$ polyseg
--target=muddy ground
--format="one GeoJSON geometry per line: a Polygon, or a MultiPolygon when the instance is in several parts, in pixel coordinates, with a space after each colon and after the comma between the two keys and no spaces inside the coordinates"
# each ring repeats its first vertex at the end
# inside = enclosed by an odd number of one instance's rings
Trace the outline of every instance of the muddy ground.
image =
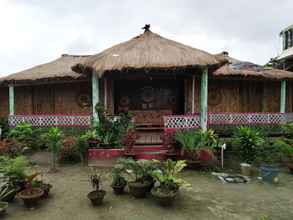
{"type": "MultiPolygon", "coordinates": [[[[86,196],[91,189],[87,179],[89,168],[78,165],[68,165],[60,167],[60,172],[54,174],[46,174],[46,178],[53,186],[52,193],[50,198],[41,202],[40,206],[33,210],[26,210],[18,199],[10,206],[4,219],[15,220],[117,220],[183,220],[187,219],[210,220],[259,220],[263,216],[267,216],[274,220],[293,220],[293,176],[285,173],[281,173],[281,181],[279,185],[264,184],[255,179],[250,184],[223,184],[209,173],[201,173],[189,170],[184,172],[183,175],[192,185],[192,189],[188,191],[182,190],[180,195],[173,207],[168,208],[164,208],[157,205],[150,196],[146,199],[136,199],[127,194],[120,196],[115,196],[112,192],[110,185],[111,178],[109,169],[100,169],[104,174],[104,181],[102,186],[107,192],[104,203],[101,207],[92,207],[86,196]]],[[[38,164],[40,169],[45,171],[48,170],[48,155],[38,153],[32,157],[38,164]]]]}

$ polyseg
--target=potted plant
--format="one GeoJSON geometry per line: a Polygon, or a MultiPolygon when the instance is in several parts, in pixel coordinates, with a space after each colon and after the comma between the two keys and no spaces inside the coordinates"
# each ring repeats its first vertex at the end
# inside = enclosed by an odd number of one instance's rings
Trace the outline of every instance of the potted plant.
{"type": "Polygon", "coordinates": [[[279,168],[279,163],[281,160],[284,154],[282,147],[278,141],[279,140],[276,140],[272,142],[266,141],[264,145],[258,148],[258,151],[256,157],[257,157],[256,161],[260,164],[260,173],[263,181],[271,183],[278,183],[279,181],[279,177],[278,177],[280,169],[279,168]]]}
{"type": "Polygon", "coordinates": [[[282,155],[279,156],[283,158],[281,159],[284,159],[286,164],[289,169],[289,170],[293,175],[293,140],[285,137],[283,137],[276,139],[273,143],[273,147],[276,151],[278,148],[282,155]]]}
{"type": "Polygon", "coordinates": [[[178,191],[182,186],[187,187],[191,186],[190,185],[182,179],[179,178],[178,175],[183,169],[186,165],[187,165],[185,160],[174,161],[168,159],[160,169],[157,169],[152,172],[152,176],[156,181],[155,186],[152,190],[151,192],[153,197],[157,200],[159,204],[164,205],[171,205],[175,199],[178,193],[178,191]]]}
{"type": "Polygon", "coordinates": [[[98,175],[97,172],[93,172],[90,176],[89,179],[94,190],[89,193],[88,194],[87,196],[88,198],[91,202],[93,206],[98,206],[102,204],[104,197],[106,193],[106,191],[100,189],[101,177],[101,175],[98,175]]]}
{"type": "Polygon", "coordinates": [[[8,209],[8,202],[4,202],[0,200],[0,216],[4,215],[6,212],[7,207],[8,209]]]}
{"type": "Polygon", "coordinates": [[[41,188],[44,192],[42,196],[42,199],[45,199],[49,197],[49,193],[52,187],[52,185],[48,183],[46,183],[41,180],[36,180],[32,181],[32,186],[35,188],[41,188]]]}
{"type": "Polygon", "coordinates": [[[180,131],[176,132],[175,136],[175,140],[181,144],[183,152],[183,155],[187,162],[187,166],[190,168],[198,168],[208,161],[210,161],[214,159],[213,149],[218,146],[218,140],[217,136],[214,132],[213,130],[204,131],[200,130],[198,131],[186,130],[184,131],[180,131]]]}
{"type": "Polygon", "coordinates": [[[57,165],[58,155],[60,151],[62,143],[62,133],[59,128],[53,128],[55,127],[51,128],[50,128],[46,134],[44,135],[48,143],[49,150],[51,151],[52,158],[51,163],[51,167],[50,171],[52,172],[56,172],[57,170],[57,165]]]}
{"type": "Polygon", "coordinates": [[[23,156],[18,156],[14,158],[10,158],[6,156],[0,156],[0,165],[1,163],[0,169],[0,173],[2,173],[4,177],[8,179],[9,183],[14,189],[18,191],[22,189],[24,189],[25,185],[26,173],[26,171],[29,166],[29,161],[23,156]]]}
{"type": "Polygon", "coordinates": [[[142,160],[136,161],[130,158],[126,159],[120,159],[118,162],[123,168],[125,172],[128,176],[130,179],[128,182],[129,191],[131,195],[132,195],[136,198],[142,198],[146,197],[147,192],[149,191],[153,184],[153,180],[151,174],[152,170],[156,168],[156,162],[148,160],[142,160]]]}
{"type": "Polygon", "coordinates": [[[115,194],[117,195],[122,194],[124,193],[124,189],[127,184],[127,182],[126,180],[121,174],[123,170],[123,167],[121,165],[117,164],[116,164],[112,170],[112,182],[111,187],[112,187],[115,194]]]}
{"type": "Polygon", "coordinates": [[[257,153],[261,147],[263,147],[265,143],[265,140],[263,135],[260,131],[250,127],[245,126],[241,126],[234,131],[232,144],[238,154],[239,159],[241,160],[240,167],[243,175],[247,176],[251,175],[251,164],[255,161],[257,157],[257,153]]]}
{"type": "Polygon", "coordinates": [[[13,202],[14,199],[19,189],[20,188],[15,188],[12,184],[12,183],[4,179],[2,179],[0,185],[0,201],[7,202],[13,202]]]}
{"type": "Polygon", "coordinates": [[[44,192],[41,188],[37,187],[33,187],[31,180],[26,183],[25,189],[18,193],[18,197],[23,200],[24,205],[28,208],[32,208],[36,206],[41,198],[43,196],[44,192]]]}

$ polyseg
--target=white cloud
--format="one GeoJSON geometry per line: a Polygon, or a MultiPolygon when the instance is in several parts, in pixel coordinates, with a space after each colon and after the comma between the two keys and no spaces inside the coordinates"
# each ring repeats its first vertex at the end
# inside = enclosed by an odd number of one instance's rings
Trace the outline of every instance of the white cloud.
{"type": "Polygon", "coordinates": [[[141,27],[146,23],[152,24],[152,30],[164,36],[212,53],[216,53],[226,50],[236,58],[263,64],[271,58],[277,55],[279,48],[278,32],[293,21],[293,3],[289,0],[274,1],[270,0],[260,0],[252,3],[244,0],[233,1],[229,0],[217,1],[207,0],[203,1],[181,0],[162,0],[158,1],[152,0],[147,1],[133,0],[118,1],[110,0],[79,0],[65,1],[53,0],[49,1],[29,0],[0,0],[0,25],[1,29],[0,40],[0,76],[22,70],[29,67],[55,59],[63,53],[69,53],[88,54],[97,53],[104,49],[122,41],[128,40],[141,32],[141,27]]]}

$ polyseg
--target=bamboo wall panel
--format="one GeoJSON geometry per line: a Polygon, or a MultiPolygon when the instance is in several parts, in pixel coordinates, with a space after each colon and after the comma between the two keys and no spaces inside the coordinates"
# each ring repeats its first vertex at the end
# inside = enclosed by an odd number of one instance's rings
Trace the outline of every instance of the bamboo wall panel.
{"type": "Polygon", "coordinates": [[[55,114],[72,114],[87,113],[91,113],[91,86],[89,82],[81,82],[77,83],[59,84],[54,85],[55,95],[55,114]]]}
{"type": "Polygon", "coordinates": [[[231,82],[232,81],[215,80],[211,79],[210,81],[209,79],[208,96],[208,108],[209,112],[239,112],[240,110],[240,104],[239,85],[239,81],[235,81],[231,82]]]}
{"type": "Polygon", "coordinates": [[[279,112],[280,110],[280,82],[264,82],[263,85],[263,107],[262,111],[265,112],[279,112]]]}
{"type": "Polygon", "coordinates": [[[22,86],[20,87],[15,87],[15,93],[14,91],[15,97],[15,114],[28,115],[29,115],[33,114],[32,89],[32,87],[22,86]]]}
{"type": "Polygon", "coordinates": [[[3,87],[1,88],[0,89],[0,117],[7,117],[9,113],[8,100],[8,87],[3,87]]]}

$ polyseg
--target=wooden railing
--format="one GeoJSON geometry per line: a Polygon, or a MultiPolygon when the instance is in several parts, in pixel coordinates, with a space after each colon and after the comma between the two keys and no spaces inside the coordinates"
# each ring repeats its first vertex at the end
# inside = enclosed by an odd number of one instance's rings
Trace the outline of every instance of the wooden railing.
{"type": "MultiPolygon", "coordinates": [[[[208,113],[208,126],[219,125],[266,125],[283,124],[293,122],[293,113],[208,113]]],[[[194,114],[192,115],[176,115],[164,116],[164,129],[183,129],[196,128],[200,128],[200,114],[194,114]]]]}
{"type": "Polygon", "coordinates": [[[14,128],[17,124],[24,123],[29,123],[33,125],[31,126],[38,127],[90,127],[92,119],[91,115],[83,115],[79,114],[81,115],[12,115],[8,117],[9,126],[14,128]]]}

